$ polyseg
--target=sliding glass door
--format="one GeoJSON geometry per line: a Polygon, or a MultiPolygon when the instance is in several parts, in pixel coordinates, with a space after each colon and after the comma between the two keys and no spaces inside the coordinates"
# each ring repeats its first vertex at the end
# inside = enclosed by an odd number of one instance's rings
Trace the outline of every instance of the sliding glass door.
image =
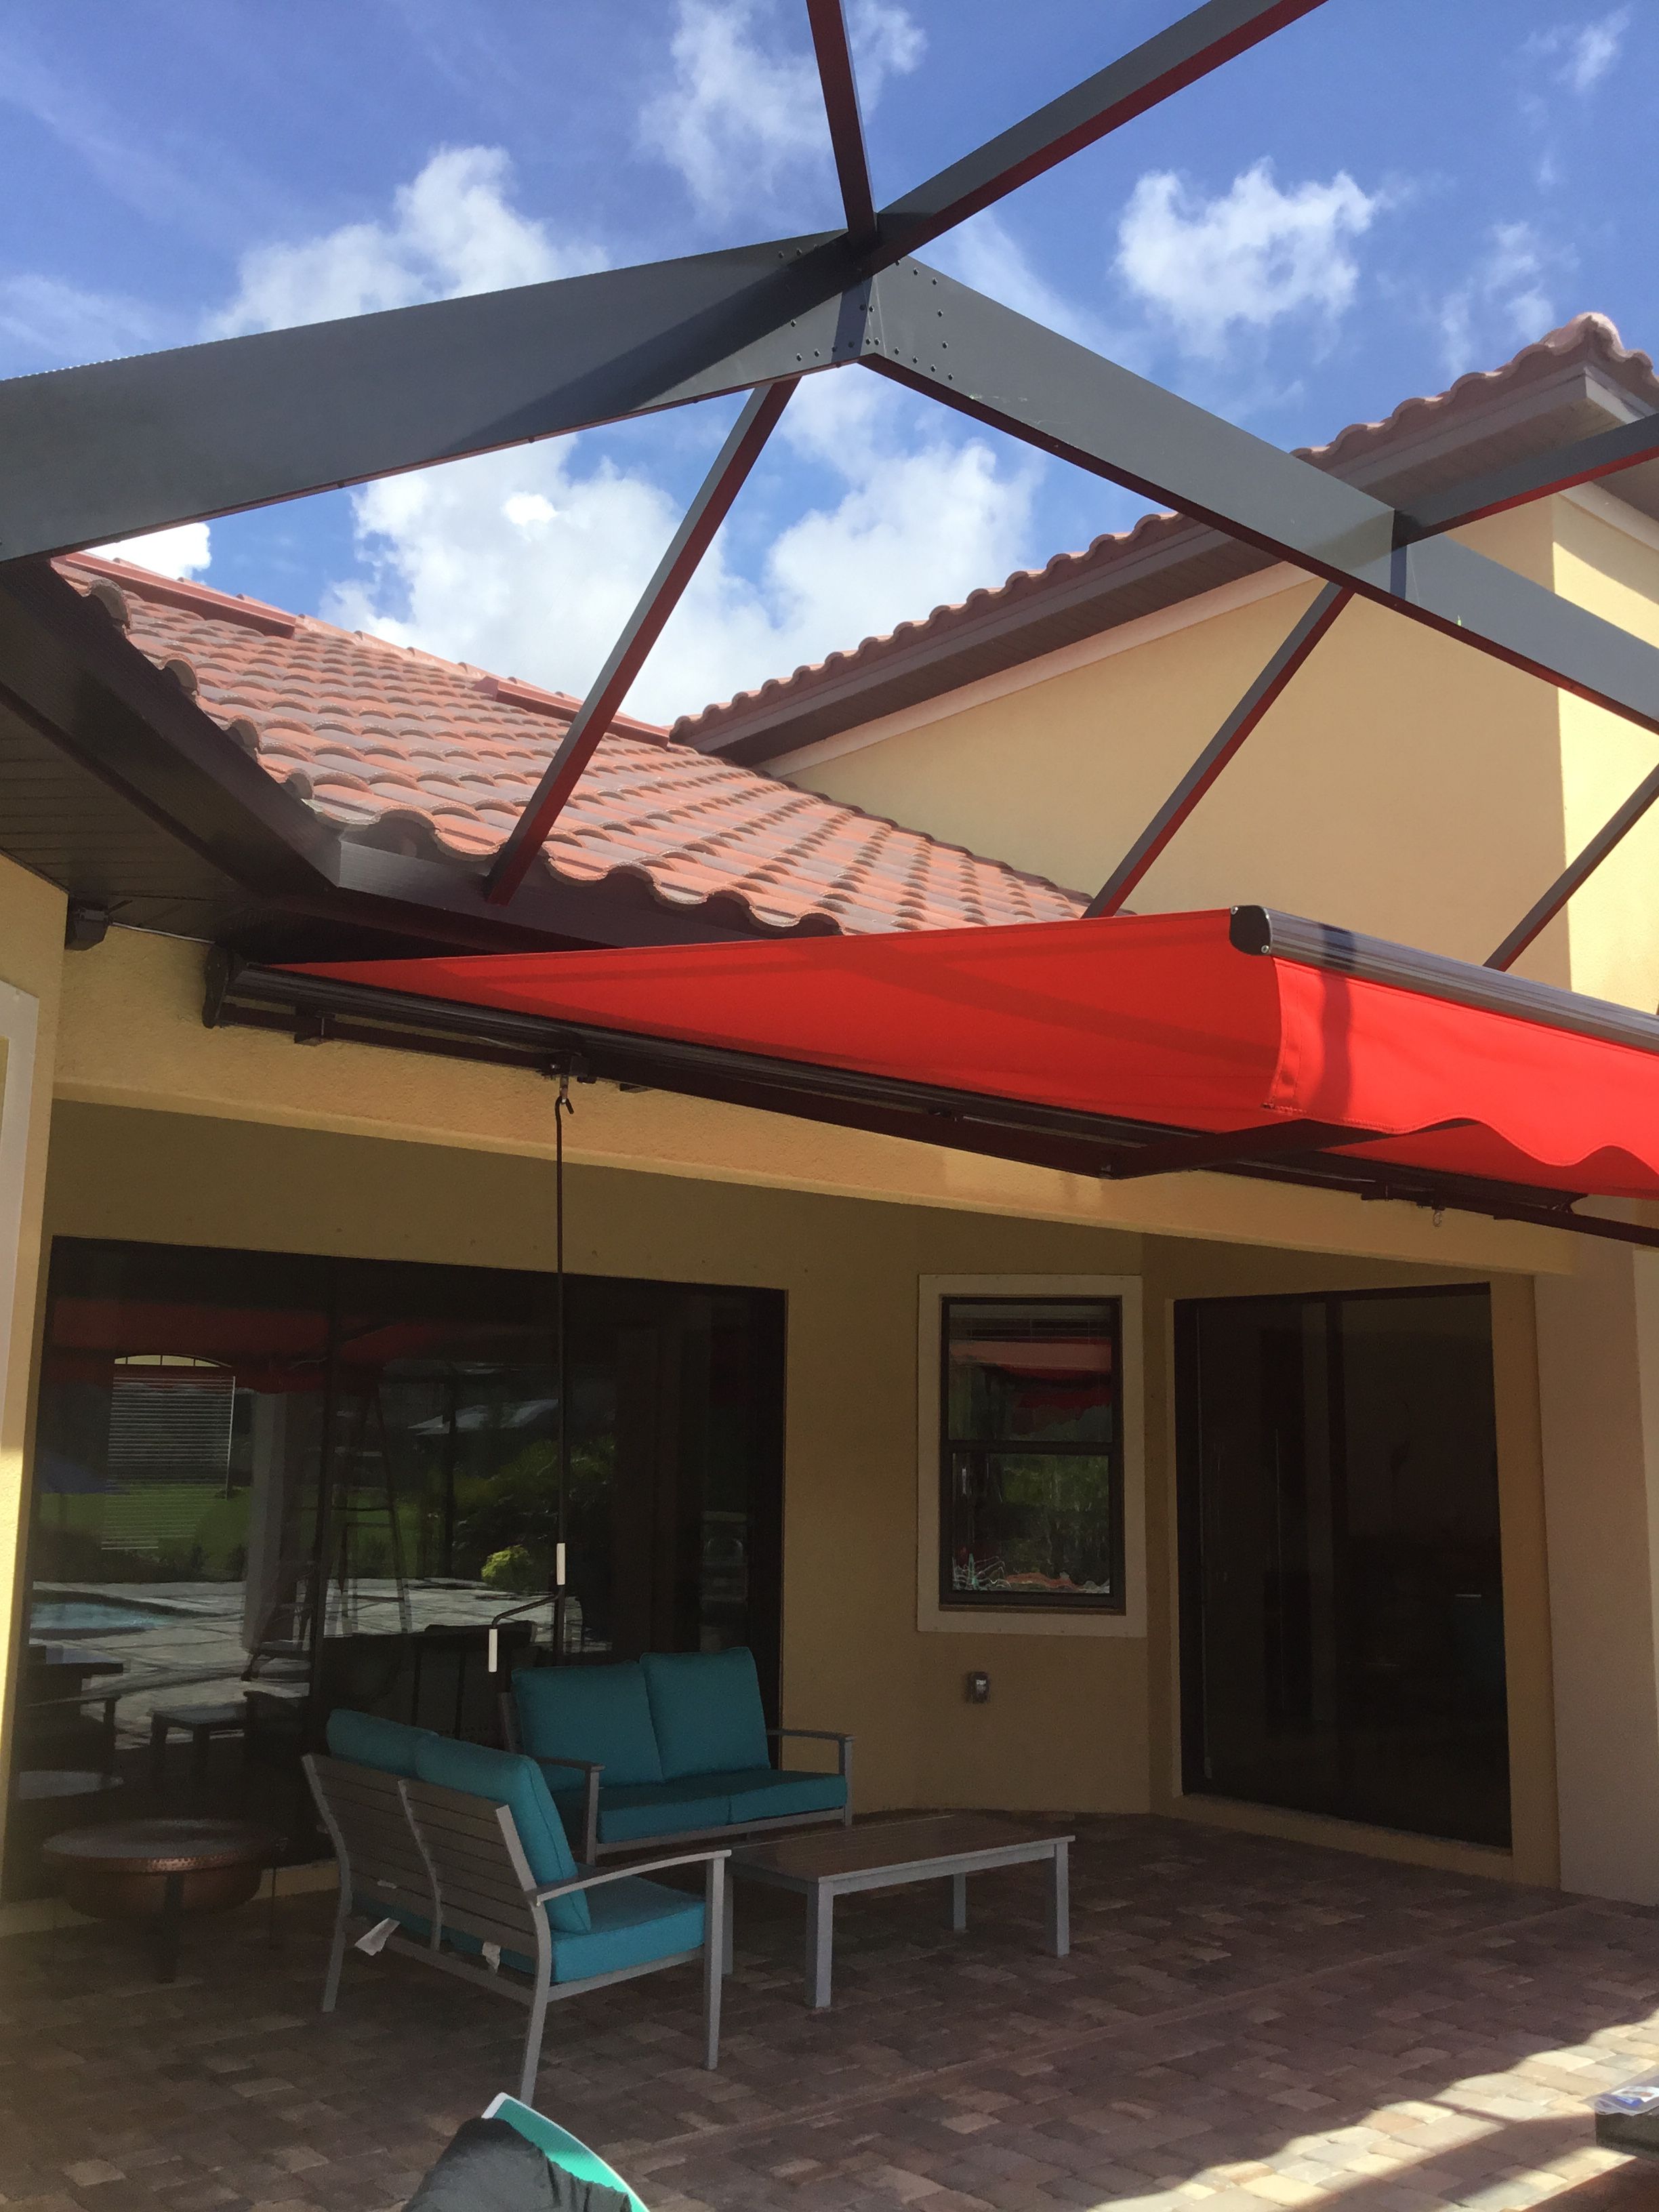
{"type": "Polygon", "coordinates": [[[498,1719],[485,1660],[489,1623],[515,1607],[523,1616],[503,1629],[515,1659],[577,1664],[658,1650],[752,1647],[769,1698],[778,1668],[784,1297],[775,1291],[592,1277],[572,1278],[568,1291],[568,1602],[562,1651],[554,1653],[548,1591],[559,1523],[553,1284],[542,1274],[61,1239],[53,1251],[40,1395],[7,1887],[29,1887],[39,1836],[98,1815],[208,1810],[260,1815],[304,1845],[310,1826],[297,1762],[335,1705],[348,1705],[488,1741],[498,1719]]]}
{"type": "Polygon", "coordinates": [[[1484,1286],[1433,1291],[1186,1302],[1177,1307],[1184,1785],[1187,1789],[1480,1843],[1507,1844],[1510,1826],[1502,1586],[1489,1297],[1484,1286]]]}

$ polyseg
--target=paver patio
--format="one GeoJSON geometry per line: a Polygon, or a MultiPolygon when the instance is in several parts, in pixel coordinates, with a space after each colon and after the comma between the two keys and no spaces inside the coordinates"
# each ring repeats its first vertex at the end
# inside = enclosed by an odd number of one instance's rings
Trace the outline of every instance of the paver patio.
{"type": "MultiPolygon", "coordinates": [[[[1659,2174],[1595,2149],[1587,2100],[1659,2059],[1659,1914],[1155,1820],[1078,1821],[1070,1958],[1044,1955],[1040,1869],[976,1878],[965,1937],[947,1932],[945,1887],[850,1900],[838,1917],[835,2009],[815,2017],[802,2008],[799,1905],[742,1888],[720,2071],[700,2070],[696,1972],[648,1979],[554,2011],[538,2103],[605,2150],[658,2212],[859,2212],[926,2203],[926,2212],[1039,2212],[1105,2203],[1246,2212],[1304,2204],[1363,2212],[1565,2204],[1577,2212],[1659,2203],[1659,2174]]],[[[517,2011],[394,1959],[349,1961],[338,2014],[316,2012],[331,1899],[313,1893],[282,1901],[272,1923],[262,1906],[191,1929],[179,1982],[158,1988],[130,1935],[79,1925],[0,1944],[0,2197],[15,2212],[370,2212],[400,2203],[452,2130],[516,2074],[517,2011]]]]}

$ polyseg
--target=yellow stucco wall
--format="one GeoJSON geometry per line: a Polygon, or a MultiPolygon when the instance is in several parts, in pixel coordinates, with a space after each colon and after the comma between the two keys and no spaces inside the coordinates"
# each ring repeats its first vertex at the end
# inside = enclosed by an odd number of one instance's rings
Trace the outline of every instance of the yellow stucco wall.
{"type": "MultiPolygon", "coordinates": [[[[1315,1256],[987,1215],[945,1206],[887,1203],[579,1165],[569,1180],[568,1261],[576,1270],[769,1285],[789,1295],[783,1691],[791,1722],[856,1731],[860,1806],[979,1804],[1124,1812],[1172,1806],[1176,1763],[1173,1503],[1166,1342],[1172,1298],[1243,1289],[1287,1290],[1470,1279],[1469,1271],[1315,1256]],[[917,1299],[923,1275],[1143,1274],[1146,1294],[1148,1632],[1144,1638],[925,1633],[917,1625],[917,1299]],[[993,1673],[991,1704],[966,1705],[963,1674],[979,1665],[993,1673]]],[[[62,1102],[55,1119],[46,1219],[52,1232],[543,1268],[551,1264],[551,1183],[543,1160],[252,1122],[62,1102]]],[[[1516,1667],[1515,1872],[1546,1880],[1553,1863],[1553,1802],[1547,1676],[1547,1621],[1539,1565],[1527,1547],[1538,1480],[1521,1425],[1504,1436],[1506,1574],[1516,1667]]],[[[1351,1831],[1346,1840],[1443,1863],[1512,1870],[1499,1856],[1351,1831]]],[[[1500,1287],[1500,1364],[1510,1391],[1534,1395],[1528,1340],[1502,1320],[1513,1285],[1500,1287]]]]}
{"type": "MultiPolygon", "coordinates": [[[[1132,902],[1147,912],[1259,902],[1480,961],[1558,873],[1564,856],[1556,695],[1546,685],[1386,611],[1353,602],[1149,874],[1132,902]]],[[[1058,674],[1032,662],[1024,688],[975,704],[930,703],[927,720],[856,750],[783,768],[796,782],[1088,890],[1098,886],[1314,596],[1312,583],[1281,570],[1274,595],[1237,606],[1226,591],[1191,606],[1204,618],[1058,674]]],[[[1549,513],[1534,507],[1494,518],[1465,533],[1469,542],[1541,583],[1555,580],[1549,513]]],[[[1531,973],[1566,982],[1565,940],[1559,933],[1533,956],[1531,973]]]]}
{"type": "MultiPolygon", "coordinates": [[[[1654,1010],[1659,1004],[1659,807],[1656,807],[1627,836],[1574,899],[1566,918],[1572,988],[1654,1010]]],[[[1622,529],[1606,518],[1619,512],[1609,494],[1599,493],[1595,513],[1576,500],[1556,500],[1555,588],[1651,644],[1659,644],[1659,528],[1639,519],[1622,529]]],[[[1561,761],[1568,850],[1578,852],[1659,762],[1659,738],[1597,708],[1563,694],[1559,700],[1561,761]]]]}
{"type": "Polygon", "coordinates": [[[0,1661],[0,1819],[9,1784],[13,1695],[9,1656],[18,1648],[15,1632],[26,1504],[24,1486],[41,1257],[41,1219],[46,1182],[65,907],[64,895],[0,859],[0,981],[23,995],[24,1004],[0,1005],[0,1032],[10,1026],[0,1080],[0,1215],[7,1226],[0,1261],[10,1274],[0,1302],[9,1314],[0,1354],[0,1621],[6,1637],[0,1661]],[[11,1221],[18,1223],[15,1269],[8,1246],[11,1221]],[[33,1065],[22,1083],[31,1049],[33,1065]]]}

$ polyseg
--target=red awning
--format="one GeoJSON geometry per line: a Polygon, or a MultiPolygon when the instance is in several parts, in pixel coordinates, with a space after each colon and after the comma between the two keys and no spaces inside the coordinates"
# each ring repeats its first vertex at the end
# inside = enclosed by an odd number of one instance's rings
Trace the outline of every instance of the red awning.
{"type": "Polygon", "coordinates": [[[1328,931],[1321,941],[1391,952],[1431,971],[1426,988],[1379,979],[1376,961],[1241,949],[1226,911],[945,932],[331,964],[297,973],[998,1099],[1191,1132],[1277,1131],[1288,1119],[1379,1133],[1351,1157],[1501,1182],[1607,1195],[1659,1198],[1659,1024],[1625,1009],[1328,931]]]}

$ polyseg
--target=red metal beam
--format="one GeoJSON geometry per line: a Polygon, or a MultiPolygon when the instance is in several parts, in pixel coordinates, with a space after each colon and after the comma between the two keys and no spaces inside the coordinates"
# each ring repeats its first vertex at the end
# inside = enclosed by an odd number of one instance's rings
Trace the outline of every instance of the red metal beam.
{"type": "Polygon", "coordinates": [[[1317,595],[1086,908],[1085,919],[1104,918],[1118,913],[1163,851],[1334,623],[1352,594],[1348,587],[1328,584],[1317,595]]]}
{"type": "Polygon", "coordinates": [[[1323,0],[1207,0],[1173,25],[880,210],[880,266],[920,251],[932,240],[1323,4],[1323,0]]]}
{"type": "Polygon", "coordinates": [[[877,220],[852,58],[842,0],[805,0],[849,239],[858,246],[873,242],[877,233],[877,220]]]}
{"type": "Polygon", "coordinates": [[[1644,779],[1486,961],[1485,966],[1506,972],[1562,909],[1587,879],[1659,799],[1659,770],[1658,767],[1644,779]]]}
{"type": "Polygon", "coordinates": [[[629,691],[787,404],[799,380],[790,378],[751,394],[605,665],[567,729],[564,738],[484,879],[484,899],[492,903],[506,902],[517,889],[629,691]]]}

